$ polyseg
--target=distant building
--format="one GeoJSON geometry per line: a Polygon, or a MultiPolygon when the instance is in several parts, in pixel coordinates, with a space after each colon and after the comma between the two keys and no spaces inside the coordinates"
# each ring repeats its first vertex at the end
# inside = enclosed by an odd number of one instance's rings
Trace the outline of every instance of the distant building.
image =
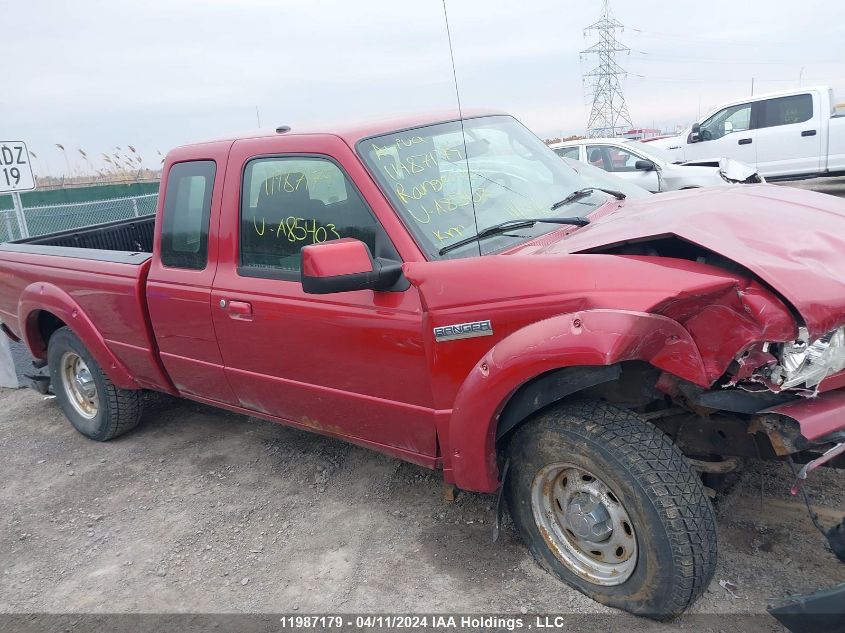
{"type": "Polygon", "coordinates": [[[544,141],[545,144],[549,145],[562,142],[574,140],[579,140],[587,137],[576,135],[565,136],[561,135],[561,136],[553,138],[546,138],[544,141]]]}
{"type": "Polygon", "coordinates": [[[660,129],[652,128],[632,128],[620,135],[623,137],[630,140],[639,140],[659,136],[663,134],[660,129]]]}

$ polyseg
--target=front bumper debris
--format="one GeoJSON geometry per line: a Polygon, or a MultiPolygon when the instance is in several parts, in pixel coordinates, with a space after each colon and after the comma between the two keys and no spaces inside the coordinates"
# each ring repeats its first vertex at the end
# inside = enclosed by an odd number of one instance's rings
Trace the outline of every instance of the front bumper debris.
{"type": "Polygon", "coordinates": [[[845,583],[834,587],[803,595],[789,596],[778,600],[769,605],[768,612],[792,633],[845,633],[845,583]]]}
{"type": "Polygon", "coordinates": [[[799,425],[802,436],[811,441],[817,441],[838,431],[845,431],[845,389],[838,389],[822,393],[813,398],[802,398],[767,409],[762,413],[783,415],[796,421],[799,425]]]}

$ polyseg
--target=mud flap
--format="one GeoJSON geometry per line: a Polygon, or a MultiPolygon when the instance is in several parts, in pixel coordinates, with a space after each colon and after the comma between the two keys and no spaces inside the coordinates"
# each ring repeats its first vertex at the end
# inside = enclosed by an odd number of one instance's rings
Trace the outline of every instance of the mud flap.
{"type": "Polygon", "coordinates": [[[503,494],[504,496],[504,487],[509,467],[510,460],[508,459],[505,463],[502,471],[502,475],[496,503],[496,517],[494,526],[493,543],[497,543],[501,534],[501,528],[503,519],[504,507],[503,494]]]}
{"type": "MultiPolygon", "coordinates": [[[[29,380],[29,386],[36,391],[44,395],[50,394],[51,379],[49,374],[35,373],[37,374],[24,374],[24,377],[29,380]]],[[[34,369],[39,370],[47,367],[47,359],[32,359],[32,365],[34,369]]]]}
{"type": "Polygon", "coordinates": [[[788,596],[777,601],[768,607],[768,612],[792,633],[845,633],[845,583],[835,587],[818,591],[810,594],[795,596],[788,596]]]}
{"type": "Polygon", "coordinates": [[[24,374],[25,378],[29,379],[31,388],[40,393],[46,395],[49,393],[51,379],[49,375],[45,375],[35,374],[37,375],[24,374]]]}

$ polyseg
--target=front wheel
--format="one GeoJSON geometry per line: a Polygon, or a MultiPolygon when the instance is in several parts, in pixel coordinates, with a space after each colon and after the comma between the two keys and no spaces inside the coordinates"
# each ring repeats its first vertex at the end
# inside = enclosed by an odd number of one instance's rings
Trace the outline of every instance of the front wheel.
{"type": "Polygon", "coordinates": [[[48,363],[53,390],[63,412],[76,430],[92,440],[106,441],[118,436],[137,426],[140,420],[140,392],[117,388],[106,375],[81,341],[69,328],[63,327],[55,332],[50,338],[48,346],[48,363]]]}
{"type": "Polygon", "coordinates": [[[647,617],[666,620],[681,613],[693,603],[711,582],[716,566],[716,530],[713,512],[700,480],[676,446],[654,426],[631,412],[595,400],[558,406],[517,428],[505,449],[510,462],[504,490],[514,523],[539,564],[568,584],[601,603],[647,617]]]}

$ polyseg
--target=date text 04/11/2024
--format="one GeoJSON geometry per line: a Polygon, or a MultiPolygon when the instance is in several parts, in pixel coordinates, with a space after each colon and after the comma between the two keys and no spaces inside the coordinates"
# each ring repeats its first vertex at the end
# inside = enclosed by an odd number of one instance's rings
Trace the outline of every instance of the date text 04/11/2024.
{"type": "Polygon", "coordinates": [[[533,616],[533,621],[526,616],[493,615],[487,616],[467,615],[457,616],[435,615],[359,615],[354,617],[335,615],[287,615],[280,618],[282,627],[300,629],[325,628],[384,629],[421,629],[426,628],[464,630],[495,629],[511,631],[518,630],[562,630],[566,628],[566,618],[559,615],[555,616],[543,615],[533,616]]]}

